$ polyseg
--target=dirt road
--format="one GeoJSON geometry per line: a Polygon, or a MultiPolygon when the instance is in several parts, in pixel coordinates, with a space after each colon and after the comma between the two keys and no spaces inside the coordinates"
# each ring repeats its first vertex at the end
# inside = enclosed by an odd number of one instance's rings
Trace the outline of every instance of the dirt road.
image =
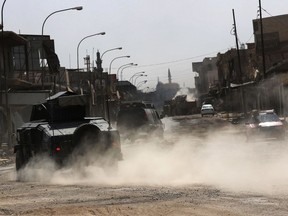
{"type": "Polygon", "coordinates": [[[217,119],[182,118],[184,119],[164,119],[166,127],[165,136],[170,142],[164,143],[157,140],[143,140],[136,143],[123,142],[124,161],[119,164],[119,173],[114,176],[108,176],[101,170],[92,164],[79,170],[79,166],[60,170],[55,170],[52,163],[45,160],[32,164],[25,171],[25,182],[15,181],[15,174],[13,165],[6,164],[0,171],[0,215],[154,215],[197,215],[201,216],[212,215],[224,216],[253,215],[281,216],[288,215],[288,176],[287,172],[288,152],[287,147],[281,143],[259,143],[248,147],[238,129],[217,119]]]}
{"type": "Polygon", "coordinates": [[[245,193],[232,193],[212,187],[201,185],[189,185],[178,187],[165,186],[121,185],[110,186],[104,185],[91,186],[85,185],[45,185],[37,183],[29,183],[1,182],[0,214],[3,215],[152,215],[199,215],[203,216],[208,215],[230,216],[237,215],[287,215],[288,209],[288,199],[287,195],[279,196],[268,196],[245,193]]]}

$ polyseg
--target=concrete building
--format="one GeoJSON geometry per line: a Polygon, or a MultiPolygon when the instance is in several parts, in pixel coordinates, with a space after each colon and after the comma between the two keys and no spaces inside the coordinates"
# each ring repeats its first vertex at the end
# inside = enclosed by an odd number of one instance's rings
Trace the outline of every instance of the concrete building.
{"type": "Polygon", "coordinates": [[[253,20],[253,26],[255,41],[256,55],[260,73],[265,79],[261,80],[257,87],[257,91],[258,93],[256,99],[260,108],[274,108],[279,114],[287,116],[288,112],[288,105],[287,101],[288,95],[288,62],[288,15],[287,14],[283,15],[275,16],[264,18],[262,19],[263,33],[264,50],[265,62],[265,75],[264,72],[263,55],[261,35],[261,24],[260,19],[253,20]]]}
{"type": "Polygon", "coordinates": [[[255,60],[255,49],[251,46],[247,49],[239,49],[240,61],[240,66],[238,59],[238,54],[236,49],[229,49],[225,54],[218,53],[217,58],[217,63],[219,83],[220,83],[221,87],[229,88],[232,84],[240,84],[252,81],[254,81],[256,77],[255,72],[256,72],[257,64],[255,60]]]}
{"type": "Polygon", "coordinates": [[[219,81],[217,65],[216,66],[217,61],[217,57],[206,57],[208,58],[204,58],[202,62],[198,62],[192,63],[192,67],[193,71],[197,73],[199,75],[194,78],[195,80],[195,85],[197,92],[198,96],[208,93],[210,88],[217,85],[219,81]]]}
{"type": "MultiPolygon", "coordinates": [[[[31,105],[44,102],[44,101],[49,95],[49,91],[45,91],[45,89],[31,92],[36,77],[32,78],[33,74],[30,73],[30,68],[32,63],[29,63],[29,41],[20,35],[10,31],[2,31],[0,39],[0,62],[1,84],[0,88],[1,92],[0,103],[0,114],[2,118],[0,125],[1,130],[0,135],[1,138],[0,143],[6,142],[11,146],[15,137],[16,128],[29,119],[29,107],[31,110],[31,105]]],[[[38,65],[39,67],[39,60],[38,65]]]]}
{"type": "MultiPolygon", "coordinates": [[[[264,49],[266,70],[267,70],[278,63],[288,58],[288,14],[283,15],[268,17],[262,19],[263,33],[264,49]]],[[[259,70],[263,73],[262,49],[261,34],[261,28],[260,19],[254,19],[253,22],[254,37],[256,49],[257,59],[259,70]]]]}
{"type": "Polygon", "coordinates": [[[282,15],[278,16],[262,18],[265,65],[266,72],[264,73],[263,54],[261,36],[261,27],[259,19],[253,20],[253,27],[255,39],[255,43],[246,44],[247,48],[241,46],[239,51],[240,63],[238,59],[238,54],[236,49],[232,49],[224,53],[218,53],[217,58],[217,71],[219,88],[211,92],[211,81],[208,77],[208,69],[204,65],[204,61],[193,63],[193,70],[197,72],[199,76],[195,77],[195,83],[199,96],[203,96],[207,97],[211,96],[221,100],[221,106],[224,110],[237,111],[241,112],[247,110],[256,109],[268,109],[273,108],[279,113],[283,114],[288,113],[288,103],[286,104],[288,92],[288,40],[288,15],[282,15]],[[213,96],[213,92],[217,94],[213,96]]]}

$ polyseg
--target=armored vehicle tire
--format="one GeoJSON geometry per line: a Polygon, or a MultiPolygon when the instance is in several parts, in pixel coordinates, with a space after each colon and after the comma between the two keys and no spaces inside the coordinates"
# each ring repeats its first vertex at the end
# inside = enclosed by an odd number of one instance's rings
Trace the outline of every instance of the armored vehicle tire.
{"type": "Polygon", "coordinates": [[[94,146],[98,144],[100,140],[100,130],[96,127],[93,125],[86,124],[81,126],[75,131],[73,139],[74,145],[77,148],[85,146],[92,147],[90,146],[94,146]]]}
{"type": "Polygon", "coordinates": [[[18,149],[16,153],[16,157],[15,161],[16,167],[16,171],[20,170],[26,163],[24,159],[24,157],[22,149],[18,149]]]}
{"type": "Polygon", "coordinates": [[[27,149],[22,149],[21,147],[16,150],[16,157],[15,159],[16,171],[18,171],[22,168],[24,168],[26,164],[27,164],[29,160],[32,156],[31,152],[30,150],[26,148],[27,149]]]}
{"type": "Polygon", "coordinates": [[[24,168],[27,163],[29,159],[25,158],[24,153],[23,155],[23,151],[21,148],[17,150],[16,153],[15,163],[16,167],[16,181],[22,181],[26,178],[23,178],[23,173],[19,172],[22,168],[24,168]]]}
{"type": "Polygon", "coordinates": [[[74,156],[78,157],[83,158],[84,162],[87,166],[91,161],[92,163],[96,162],[98,166],[103,168],[105,172],[108,170],[107,174],[108,173],[113,172],[118,169],[118,160],[114,154],[110,151],[111,146],[109,144],[107,147],[107,137],[100,131],[98,127],[93,125],[87,124],[79,127],[74,133],[73,140],[75,149],[74,152],[74,156]]]}

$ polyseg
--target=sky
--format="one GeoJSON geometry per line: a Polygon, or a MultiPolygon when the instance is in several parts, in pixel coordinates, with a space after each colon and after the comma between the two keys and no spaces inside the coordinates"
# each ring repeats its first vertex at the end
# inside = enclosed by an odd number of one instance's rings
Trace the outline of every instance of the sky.
{"type": "MultiPolygon", "coordinates": [[[[102,64],[104,71],[108,71],[111,63],[111,73],[115,75],[120,67],[133,62],[139,66],[123,68],[123,80],[128,80],[136,73],[144,71],[147,76],[137,78],[135,85],[144,90],[155,89],[157,82],[168,83],[168,69],[170,69],[172,81],[178,83],[182,87],[194,88],[194,77],[198,75],[192,71],[192,62],[201,62],[206,57],[215,57],[219,52],[224,53],[228,50],[236,47],[235,38],[231,33],[233,22],[232,8],[234,9],[238,36],[240,43],[254,42],[252,20],[257,18],[259,6],[259,0],[134,0],[27,0],[7,0],[4,7],[3,16],[4,30],[24,34],[41,34],[42,25],[46,17],[55,11],[78,6],[84,6],[82,11],[72,10],[56,13],[49,17],[44,26],[44,34],[49,35],[55,42],[55,50],[59,58],[62,67],[71,68],[77,68],[77,47],[80,41],[88,35],[105,32],[105,35],[99,35],[83,40],[79,47],[79,62],[80,68],[84,67],[84,56],[90,55],[91,60],[95,60],[97,49],[101,53],[117,47],[122,47],[122,50],[109,51],[104,54],[102,64]],[[115,58],[129,55],[131,58],[115,58]],[[144,79],[148,82],[143,84],[144,79]]],[[[288,0],[262,0],[262,17],[269,17],[288,13],[288,0]]]]}

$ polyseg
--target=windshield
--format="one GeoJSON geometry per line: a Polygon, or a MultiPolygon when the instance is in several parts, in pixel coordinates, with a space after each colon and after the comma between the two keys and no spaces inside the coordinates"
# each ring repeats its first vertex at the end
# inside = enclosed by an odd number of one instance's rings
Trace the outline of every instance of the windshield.
{"type": "Polygon", "coordinates": [[[202,104],[202,109],[213,109],[213,106],[210,104],[204,104],[203,106],[202,104]]]}
{"type": "Polygon", "coordinates": [[[280,121],[279,117],[274,113],[267,113],[265,114],[261,114],[257,116],[257,120],[260,122],[267,122],[280,121]]]}
{"type": "Polygon", "coordinates": [[[131,128],[138,127],[146,123],[144,122],[147,121],[147,117],[145,112],[144,109],[126,109],[124,110],[120,110],[118,114],[117,125],[118,127],[122,127],[131,128]]]}

